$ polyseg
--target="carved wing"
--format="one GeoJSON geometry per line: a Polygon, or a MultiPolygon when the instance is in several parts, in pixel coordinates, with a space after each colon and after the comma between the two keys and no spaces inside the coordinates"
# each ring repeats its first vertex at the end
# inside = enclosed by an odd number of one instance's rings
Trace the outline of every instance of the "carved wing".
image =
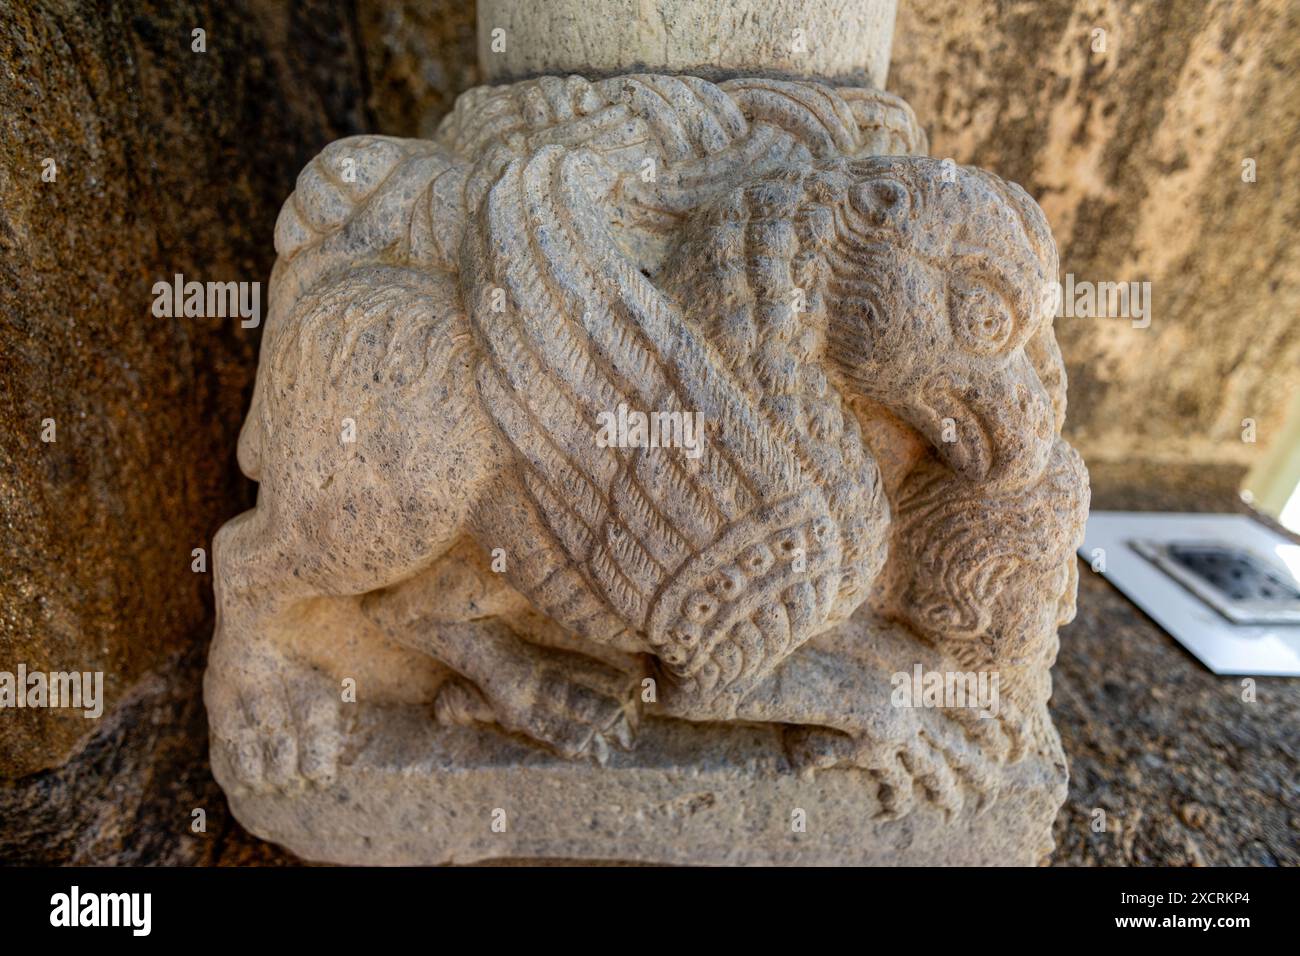
{"type": "Polygon", "coordinates": [[[675,306],[621,252],[587,186],[597,177],[592,154],[546,146],[529,159],[507,163],[467,228],[461,262],[467,309],[483,352],[477,383],[486,408],[517,453],[526,486],[560,551],[580,569],[604,602],[632,629],[645,632],[668,665],[713,687],[758,674],[824,621],[838,583],[840,537],[820,487],[805,474],[790,444],[776,435],[675,306]],[[624,406],[645,412],[696,413],[705,423],[702,455],[690,460],[680,450],[600,447],[596,415],[624,406]]]}
{"type": "Polygon", "coordinates": [[[625,198],[622,227],[640,232],[643,244],[661,244],[679,218],[723,190],[788,162],[823,156],[925,151],[925,139],[907,103],[882,91],[767,79],[737,79],[718,85],[696,78],[646,74],[591,81],[578,77],[543,77],[507,86],[474,88],[461,96],[433,142],[377,136],[354,136],[331,143],[304,168],[276,223],[275,241],[278,257],[271,312],[284,312],[306,291],[334,270],[350,268],[363,258],[454,272],[468,204],[475,208],[482,193],[466,180],[473,165],[493,179],[497,164],[478,161],[494,151],[506,159],[530,155],[549,144],[593,150],[613,174],[605,189],[625,198]],[[653,177],[646,179],[645,160],[653,160],[653,177]]]}
{"type": "MultiPolygon", "coordinates": [[[[908,104],[890,94],[869,88],[833,88],[821,84],[760,78],[730,80],[718,85],[696,77],[637,74],[593,81],[577,77],[541,77],[502,87],[480,87],[463,94],[439,129],[437,141],[449,152],[479,165],[480,174],[494,165],[479,161],[495,152],[509,159],[528,156],[549,145],[588,149],[599,156],[611,176],[592,196],[599,201],[608,196],[617,199],[619,238],[636,244],[644,265],[663,256],[672,233],[692,210],[733,187],[785,165],[823,158],[925,152],[925,137],[908,104]]],[[[488,183],[466,188],[473,209],[488,183]]]]}

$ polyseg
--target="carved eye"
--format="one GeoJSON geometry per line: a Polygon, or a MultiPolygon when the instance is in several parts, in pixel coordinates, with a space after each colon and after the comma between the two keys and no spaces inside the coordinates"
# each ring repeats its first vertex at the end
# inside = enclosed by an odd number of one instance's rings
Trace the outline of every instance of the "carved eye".
{"type": "Polygon", "coordinates": [[[1016,326],[1015,316],[1005,300],[998,292],[986,285],[954,281],[950,288],[950,316],[954,334],[966,349],[981,354],[995,353],[1004,349],[1013,336],[1016,326]]]}

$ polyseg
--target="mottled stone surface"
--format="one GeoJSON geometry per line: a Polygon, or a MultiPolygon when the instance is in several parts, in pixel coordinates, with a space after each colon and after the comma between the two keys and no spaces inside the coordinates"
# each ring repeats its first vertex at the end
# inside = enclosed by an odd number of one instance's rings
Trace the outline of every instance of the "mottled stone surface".
{"type": "Polygon", "coordinates": [[[364,55],[365,72],[359,79],[374,121],[364,131],[403,136],[431,137],[442,117],[450,111],[458,94],[482,81],[476,56],[475,3],[471,0],[361,0],[355,4],[356,22],[364,55]]]}
{"type": "MultiPolygon", "coordinates": [[[[1081,564],[1080,615],[1062,630],[1051,708],[1070,766],[1069,794],[1054,827],[1053,865],[1300,865],[1300,806],[1297,802],[1300,728],[1300,686],[1295,681],[1261,680],[1256,705],[1241,703],[1239,679],[1212,676],[1130,602],[1081,564]],[[1107,811],[1108,831],[1099,834],[1090,829],[1096,807],[1107,811]],[[1136,721],[1114,719],[1121,708],[1132,708],[1136,721]],[[1114,654],[1124,661],[1120,668],[1107,666],[1114,654]]],[[[233,820],[208,766],[206,721],[197,695],[203,660],[195,656],[167,663],[166,680],[147,680],[145,693],[94,741],[64,766],[15,784],[0,784],[0,821],[23,820],[24,828],[0,827],[0,860],[29,863],[108,863],[149,862],[132,848],[148,847],[149,859],[194,864],[281,865],[298,863],[293,855],[255,837],[233,820]],[[208,808],[208,838],[189,832],[190,810],[208,808]]],[[[1097,506],[1112,509],[1231,510],[1240,469],[1135,472],[1103,467],[1092,474],[1097,506]]]]}
{"type": "MultiPolygon", "coordinates": [[[[310,860],[349,864],[425,865],[503,860],[588,860],[707,865],[1036,865],[1050,852],[1050,826],[1064,791],[1064,767],[1054,739],[1008,772],[999,800],[982,812],[972,804],[952,816],[932,805],[921,805],[901,823],[875,819],[880,811],[871,777],[863,770],[798,774],[785,758],[779,730],[768,724],[721,728],[676,721],[654,721],[643,727],[635,753],[619,754],[600,768],[548,755],[520,740],[503,741],[489,728],[437,727],[420,708],[393,706],[364,710],[355,732],[361,742],[331,788],[286,798],[235,789],[229,799],[240,821],[258,834],[310,860]]],[[[218,777],[233,782],[233,774],[218,752],[218,777]]]]}
{"type": "Polygon", "coordinates": [[[207,757],[207,723],[199,692],[204,654],[194,650],[162,659],[157,670],[146,674],[104,719],[95,725],[95,735],[62,766],[15,781],[0,781],[0,860],[7,864],[72,865],[173,865],[264,864],[291,860],[272,846],[252,839],[232,819],[221,791],[213,779],[207,757]],[[203,832],[196,832],[194,810],[204,810],[203,832]]]}
{"type": "Polygon", "coordinates": [[[1070,795],[1055,824],[1055,863],[1085,865],[1300,865],[1300,689],[1293,679],[1258,678],[1255,703],[1243,702],[1241,678],[1213,675],[1108,584],[1081,564],[1080,613],[1075,622],[1062,630],[1052,709],[1070,760],[1070,795]],[[1104,810],[1106,831],[1094,832],[1095,809],[1104,810]]]}
{"type": "MultiPolygon", "coordinates": [[[[1300,684],[1283,680],[1260,680],[1256,705],[1241,703],[1239,679],[1214,677],[1120,594],[1081,564],[1080,615],[1062,630],[1051,708],[1070,766],[1069,794],[1054,826],[1052,865],[1300,865],[1300,806],[1297,802],[1300,726],[1300,684]],[[1096,807],[1106,811],[1109,829],[1101,834],[1090,829],[1096,807]],[[1131,708],[1135,721],[1113,719],[1121,708],[1131,708]],[[1112,668],[1106,662],[1118,654],[1123,664],[1112,668]]],[[[31,831],[0,828],[0,860],[28,863],[170,861],[192,864],[281,865],[298,863],[291,854],[253,836],[230,817],[208,765],[206,722],[197,694],[203,661],[195,656],[168,665],[167,680],[149,680],[138,702],[63,768],[0,787],[0,820],[25,820],[31,831]],[[189,832],[189,812],[196,807],[208,808],[208,838],[189,832]],[[148,859],[133,850],[136,846],[148,848],[148,859]]],[[[1097,506],[1112,509],[1231,510],[1240,469],[1130,472],[1104,467],[1092,474],[1097,506]]]]}
{"type": "Polygon", "coordinates": [[[489,82],[502,82],[546,74],[610,75],[633,72],[682,73],[717,78],[750,74],[759,66],[771,74],[869,82],[883,89],[889,64],[893,22],[898,0],[603,0],[595,8],[586,0],[479,0],[479,61],[489,82]]]}
{"type": "Polygon", "coordinates": [[[1058,266],[1051,235],[1033,199],[990,172],[931,160],[909,107],[880,90],[756,76],[723,80],[646,73],[595,80],[554,76],[468,91],[431,141],[359,136],[331,144],[305,168],[276,225],[276,261],[256,389],[238,447],[241,470],[260,485],[257,507],[224,524],[213,546],[218,619],[204,684],[216,774],[243,823],[315,860],[393,864],[526,855],[676,862],[931,862],[1032,863],[1046,856],[1050,820],[1064,793],[1065,766],[1046,709],[1057,626],[1074,615],[1074,556],[1087,508],[1087,471],[1061,438],[1065,383],[1044,293],[1058,266]],[[531,806],[517,842],[475,830],[466,808],[496,801],[531,806]],[[973,688],[949,699],[898,700],[914,669],[945,686],[961,673],[973,688]],[[599,423],[631,415],[676,418],[676,432],[640,442],[599,423]],[[685,826],[656,809],[688,798],[680,781],[697,778],[711,809],[685,826]]]}
{"type": "Polygon", "coordinates": [[[1228,3],[1148,3],[1119,0],[1008,3],[1001,0],[901,0],[888,88],[906,97],[924,120],[934,155],[991,168],[1024,186],[1043,206],[1060,247],[1062,273],[1087,281],[1151,281],[1150,327],[1136,328],[1124,318],[1061,318],[1055,326],[1070,380],[1070,415],[1065,434],[1089,463],[1134,460],[1251,464],[1280,431],[1300,365],[1300,248],[1294,241],[1300,185],[1300,100],[1294,94],[1300,70],[1300,8],[1287,0],[1228,3]],[[1244,418],[1257,421],[1257,444],[1241,441],[1244,418]],[[1256,159],[1256,183],[1242,182],[1242,160],[1256,159]],[[1094,30],[1105,30],[1105,52],[1093,52],[1094,30]]]}

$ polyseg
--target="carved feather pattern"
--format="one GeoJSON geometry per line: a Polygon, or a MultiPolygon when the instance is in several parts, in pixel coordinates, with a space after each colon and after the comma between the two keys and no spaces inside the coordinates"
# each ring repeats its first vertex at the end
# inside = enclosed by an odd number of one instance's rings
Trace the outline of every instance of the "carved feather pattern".
{"type": "MultiPolygon", "coordinates": [[[[808,511],[796,524],[833,510],[837,525],[868,540],[846,540],[842,565],[838,530],[828,540],[818,578],[781,607],[784,626],[812,630],[840,604],[856,604],[882,559],[886,508],[873,464],[863,455],[855,427],[844,433],[845,451],[810,438],[805,421],[765,409],[772,367],[728,369],[694,325],[639,268],[657,261],[654,245],[673,233],[673,220],[761,174],[824,155],[853,155],[883,128],[906,135],[910,112],[886,94],[772,80],[749,80],[717,85],[689,77],[629,76],[594,82],[550,77],[469,95],[440,128],[439,142],[476,162],[463,187],[470,216],[461,261],[465,300],[485,355],[479,383],[489,410],[529,470],[526,485],[557,546],[630,628],[645,629],[656,600],[679,601],[683,567],[712,580],[718,540],[750,521],[752,535],[777,533],[754,516],[777,501],[798,500],[808,511]],[[695,462],[661,449],[601,449],[596,444],[595,417],[624,403],[633,410],[700,413],[707,424],[703,455],[695,462]],[[505,310],[494,312],[487,306],[490,291],[505,290],[505,310]],[[605,198],[613,196],[624,215],[612,220],[605,198]]],[[[773,297],[795,281],[780,220],[761,241],[774,250],[750,260],[705,259],[712,275],[737,287],[705,298],[741,302],[773,297]]],[[[762,657],[789,640],[767,635],[765,652],[745,651],[744,635],[754,636],[740,604],[734,635],[716,630],[679,664],[684,669],[735,679],[733,654],[762,657]]],[[[790,214],[804,197],[793,182],[784,201],[790,214]]],[[[758,219],[741,202],[739,228],[758,219]]]]}
{"type": "MultiPolygon", "coordinates": [[[[802,427],[767,408],[751,368],[727,369],[701,329],[637,267],[657,262],[654,244],[666,241],[684,215],[756,176],[829,153],[852,154],[874,129],[900,125],[888,95],[772,80],[748,80],[719,85],[691,77],[633,76],[597,81],[551,77],[466,94],[430,145],[372,138],[333,146],[310,167],[282,218],[283,289],[293,298],[330,271],[362,234],[375,253],[460,272],[463,304],[481,356],[477,377],[482,403],[521,462],[524,488],[558,562],[573,561],[574,575],[532,574],[523,589],[545,610],[598,618],[590,598],[632,629],[647,628],[652,607],[689,564],[705,575],[727,554],[711,552],[723,538],[742,549],[747,521],[754,534],[778,533],[757,517],[779,501],[798,501],[805,512],[786,516],[798,525],[860,495],[836,487],[802,427]],[[703,454],[694,461],[670,450],[599,448],[595,416],[623,405],[648,412],[697,413],[706,421],[703,454]],[[337,170],[361,160],[361,182],[352,185],[337,170]],[[609,199],[627,214],[612,221],[609,199]]],[[[708,268],[748,300],[794,281],[780,249],[745,266],[743,235],[708,268]],[[725,257],[741,251],[739,271],[725,257]]],[[[747,671],[757,656],[743,601],[727,613],[739,615],[734,635],[711,631],[704,650],[718,658],[692,664],[734,679],[738,652],[747,671]]],[[[858,469],[836,479],[859,488],[873,476],[858,469]]],[[[846,528],[865,523],[842,505],[833,509],[846,528]]],[[[824,570],[839,566],[838,543],[830,542],[824,570]]],[[[814,591],[824,594],[838,578],[829,569],[814,591]]],[[[807,600],[789,605],[799,623],[807,600]]],[[[781,246],[780,229],[762,241],[781,246]]],[[[782,639],[768,634],[769,653],[782,639]]]]}
{"type": "MultiPolygon", "coordinates": [[[[432,368],[473,368],[483,406],[518,461],[525,498],[513,495],[481,524],[495,540],[512,542],[510,579],[545,615],[601,644],[629,628],[644,631],[679,678],[705,691],[742,685],[858,600],[880,564],[889,517],[874,465],[832,385],[821,379],[816,291],[805,317],[786,322],[779,301],[789,287],[830,290],[844,307],[863,287],[833,285],[871,264],[870,247],[846,245],[824,183],[803,180],[812,159],[925,151],[925,140],[907,104],[882,92],[758,78],[714,84],[696,78],[647,75],[597,81],[552,76],[464,95],[432,144],[375,137],[339,141],[310,163],[276,224],[277,272],[266,337],[282,384],[294,353],[304,360],[317,338],[336,346],[328,372],[344,375],[358,349],[382,341],[377,370],[409,385],[432,368]],[[594,414],[623,404],[646,410],[703,413],[709,423],[703,456],[695,462],[665,450],[599,448],[594,414]],[[419,273],[460,273],[460,294],[436,298],[395,274],[367,298],[342,294],[327,281],[350,269],[377,265],[419,273]],[[811,547],[809,574],[795,581],[780,565],[795,545],[811,547]],[[673,299],[674,270],[692,277],[693,300],[673,299]],[[690,255],[668,263],[668,252],[691,231],[690,255]],[[489,292],[505,292],[505,310],[491,308],[489,292]],[[728,367],[715,345],[727,337],[728,367]]],[[[941,593],[938,605],[966,611],[1016,569],[1009,547],[952,534],[933,537],[914,563],[941,593]],[[962,549],[993,556],[981,563],[955,554],[962,549]]],[[[954,527],[959,518],[950,489],[921,486],[903,502],[904,521],[954,527]]],[[[1007,534],[1033,542],[1036,512],[1021,507],[1007,534]]],[[[1036,557],[1033,547],[1020,551],[1020,566],[1036,557]]]]}
{"type": "MultiPolygon", "coordinates": [[[[526,157],[549,144],[586,149],[598,156],[609,177],[602,185],[591,184],[593,198],[617,197],[621,228],[636,233],[650,258],[667,250],[666,239],[688,213],[731,188],[785,166],[827,156],[923,153],[927,143],[910,107],[903,100],[877,89],[835,88],[816,83],[757,78],[715,84],[698,78],[637,74],[590,82],[579,77],[542,77],[502,87],[474,89],[462,95],[439,129],[437,141],[450,151],[475,163],[499,150],[508,158],[526,157]]],[[[476,208],[485,184],[467,187],[468,208],[476,208]]]]}
{"type": "Polygon", "coordinates": [[[822,497],[805,479],[798,456],[772,429],[705,342],[701,341],[662,293],[637,270],[616,245],[598,207],[584,190],[584,155],[548,146],[526,161],[512,161],[486,195],[483,212],[466,236],[467,297],[485,358],[478,377],[486,406],[528,470],[524,481],[559,548],[590,577],[610,607],[633,629],[645,628],[656,594],[683,565],[753,510],[798,493],[812,503],[822,497]],[[601,448],[597,442],[596,414],[613,411],[620,401],[644,410],[702,413],[708,431],[699,461],[689,463],[680,450],[601,448]],[[506,292],[506,308],[494,311],[491,292],[498,287],[506,292]]]}

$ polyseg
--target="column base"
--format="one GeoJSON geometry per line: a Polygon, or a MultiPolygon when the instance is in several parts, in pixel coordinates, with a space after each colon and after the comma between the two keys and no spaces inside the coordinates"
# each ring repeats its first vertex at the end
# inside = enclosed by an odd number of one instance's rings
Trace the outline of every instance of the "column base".
{"type": "Polygon", "coordinates": [[[951,817],[919,799],[914,810],[900,820],[880,820],[876,786],[866,772],[851,768],[797,774],[785,758],[777,727],[701,725],[657,717],[643,724],[635,752],[613,754],[605,767],[566,761],[490,729],[438,726],[424,707],[387,705],[363,709],[350,738],[351,745],[333,785],[289,794],[254,794],[235,786],[232,771],[215,752],[213,766],[237,819],[254,834],[284,846],[307,861],[357,865],[441,865],[508,859],[518,861],[570,860],[703,865],[1035,865],[1052,851],[1051,824],[1065,796],[1065,764],[1055,732],[1045,718],[1038,749],[1007,769],[998,799],[980,814],[970,807],[951,817]]]}

